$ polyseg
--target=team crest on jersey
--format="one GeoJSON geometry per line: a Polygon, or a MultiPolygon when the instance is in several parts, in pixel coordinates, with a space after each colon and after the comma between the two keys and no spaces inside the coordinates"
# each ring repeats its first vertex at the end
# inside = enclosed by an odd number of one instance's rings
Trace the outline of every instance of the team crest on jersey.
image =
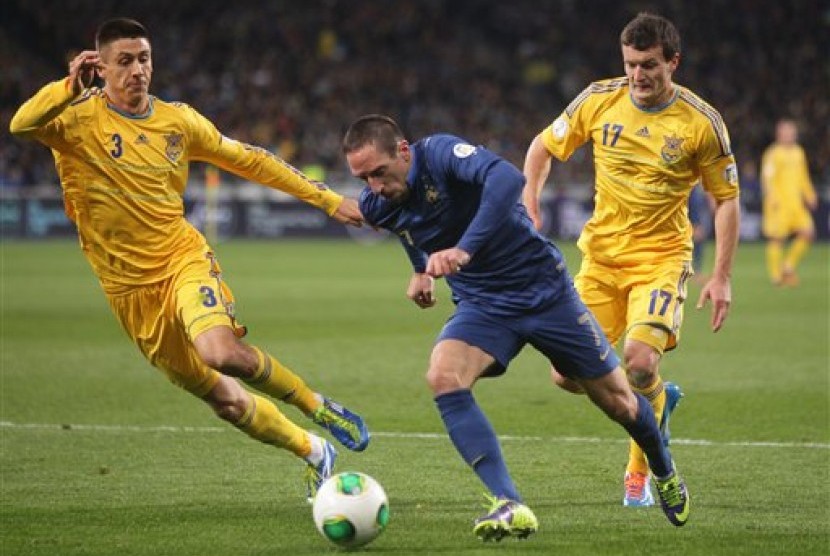
{"type": "Polygon", "coordinates": [[[184,150],[183,134],[177,133],[166,135],[163,136],[166,142],[166,146],[165,153],[168,159],[172,162],[177,162],[184,150]]]}
{"type": "Polygon", "coordinates": [[[453,146],[453,151],[454,155],[459,158],[465,158],[475,153],[476,147],[472,145],[464,143],[459,143],[453,146]]]}
{"type": "Polygon", "coordinates": [[[674,164],[682,157],[682,145],[685,140],[684,138],[679,138],[674,134],[671,136],[664,136],[665,143],[661,150],[661,156],[667,164],[674,164]]]}
{"type": "Polygon", "coordinates": [[[439,198],[439,193],[436,187],[432,183],[427,183],[424,190],[425,192],[425,199],[429,204],[433,205],[438,202],[439,198]]]}

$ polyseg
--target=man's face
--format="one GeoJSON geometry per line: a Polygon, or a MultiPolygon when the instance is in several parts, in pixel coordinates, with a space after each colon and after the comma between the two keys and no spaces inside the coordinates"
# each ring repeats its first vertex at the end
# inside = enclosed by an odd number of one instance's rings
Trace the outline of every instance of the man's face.
{"type": "Polygon", "coordinates": [[[351,174],[365,181],[372,192],[394,203],[404,202],[410,192],[405,180],[412,160],[408,142],[402,139],[398,143],[394,157],[378,149],[374,143],[369,143],[358,149],[347,154],[346,158],[351,174]]]}
{"type": "Polygon", "coordinates": [[[106,83],[105,89],[118,106],[122,104],[132,107],[140,106],[147,99],[153,68],[149,41],[145,38],[122,38],[105,45],[100,52],[101,62],[99,73],[106,83]]]}
{"type": "Polygon", "coordinates": [[[798,134],[797,132],[797,128],[794,122],[790,121],[780,121],[776,127],[776,138],[777,142],[787,145],[791,145],[796,143],[798,134]]]}
{"type": "Polygon", "coordinates": [[[675,54],[671,60],[665,60],[661,46],[655,46],[645,50],[638,50],[630,46],[622,45],[622,52],[625,71],[629,83],[630,93],[633,99],[638,105],[648,108],[657,107],[669,101],[672,95],[671,78],[678,65],[680,54],[675,54]]]}

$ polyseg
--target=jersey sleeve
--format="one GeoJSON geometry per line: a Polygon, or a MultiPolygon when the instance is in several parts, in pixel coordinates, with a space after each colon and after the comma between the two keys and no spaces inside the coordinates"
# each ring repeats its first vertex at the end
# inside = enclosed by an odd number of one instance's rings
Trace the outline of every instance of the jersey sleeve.
{"type": "Polygon", "coordinates": [[[430,142],[428,156],[432,158],[431,164],[432,170],[444,174],[450,183],[462,183],[481,190],[478,210],[460,239],[457,246],[472,256],[497,232],[505,220],[509,217],[521,194],[525,181],[523,174],[511,164],[482,146],[474,146],[457,137],[447,135],[439,137],[434,136],[430,142]]]}
{"type": "Polygon", "coordinates": [[[718,116],[704,129],[698,153],[698,160],[703,188],[720,201],[732,199],[739,195],[739,180],[736,162],[731,150],[729,135],[725,125],[718,116]]]}
{"type": "Polygon", "coordinates": [[[69,145],[66,138],[66,128],[63,121],[60,117],[73,102],[81,102],[89,96],[91,90],[86,90],[78,99],[73,95],[69,78],[47,84],[17,110],[10,123],[10,132],[16,136],[35,139],[56,150],[62,150],[69,145]]]}
{"type": "Polygon", "coordinates": [[[192,159],[208,162],[222,169],[254,182],[282,191],[323,210],[329,215],[335,214],[344,197],[332,191],[324,184],[310,179],[297,169],[275,155],[260,147],[246,144],[223,136],[209,120],[189,106],[183,106],[190,133],[192,159]]]}
{"type": "Polygon", "coordinates": [[[551,155],[564,162],[581,146],[585,144],[590,138],[591,119],[594,105],[590,102],[593,85],[583,90],[554,121],[541,131],[542,142],[551,155]]]}

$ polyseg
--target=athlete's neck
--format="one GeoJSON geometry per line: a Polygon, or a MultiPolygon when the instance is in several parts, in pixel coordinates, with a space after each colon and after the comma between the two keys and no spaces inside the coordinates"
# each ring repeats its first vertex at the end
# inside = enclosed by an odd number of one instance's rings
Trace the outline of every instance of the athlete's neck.
{"type": "Polygon", "coordinates": [[[134,99],[120,99],[116,98],[107,91],[107,100],[110,105],[123,113],[133,116],[144,116],[150,111],[150,100],[149,95],[143,95],[134,99]]]}

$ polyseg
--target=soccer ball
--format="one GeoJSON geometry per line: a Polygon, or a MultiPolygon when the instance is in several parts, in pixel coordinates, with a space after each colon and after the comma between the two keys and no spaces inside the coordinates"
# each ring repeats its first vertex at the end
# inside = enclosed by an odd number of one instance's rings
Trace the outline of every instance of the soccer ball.
{"type": "Polygon", "coordinates": [[[383,489],[377,481],[364,473],[356,472],[342,472],[332,476],[321,485],[313,501],[313,516],[316,527],[325,538],[341,548],[354,548],[367,544],[377,537],[385,528],[389,519],[388,499],[383,489]]]}

